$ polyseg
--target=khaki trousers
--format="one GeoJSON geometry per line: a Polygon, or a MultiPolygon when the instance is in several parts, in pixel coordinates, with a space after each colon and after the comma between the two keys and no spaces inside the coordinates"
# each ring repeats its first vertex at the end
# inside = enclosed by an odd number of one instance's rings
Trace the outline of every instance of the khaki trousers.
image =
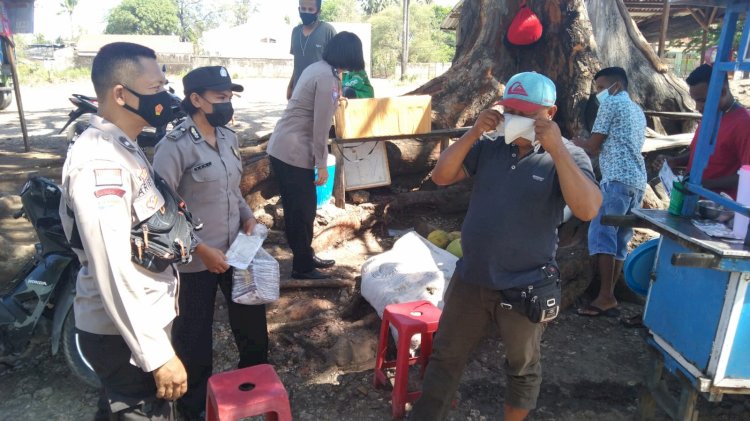
{"type": "Polygon", "coordinates": [[[424,379],[422,396],[415,404],[410,416],[411,420],[433,421],[445,419],[471,352],[485,335],[490,324],[497,328],[505,347],[506,357],[504,364],[507,381],[504,403],[513,407],[528,409],[535,408],[541,382],[540,345],[544,324],[535,324],[516,310],[501,308],[502,298],[500,291],[462,282],[455,273],[445,296],[445,304],[424,379]]]}

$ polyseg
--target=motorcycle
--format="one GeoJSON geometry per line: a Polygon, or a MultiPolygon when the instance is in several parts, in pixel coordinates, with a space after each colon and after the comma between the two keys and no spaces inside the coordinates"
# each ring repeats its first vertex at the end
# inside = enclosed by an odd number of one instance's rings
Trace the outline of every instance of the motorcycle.
{"type": "Polygon", "coordinates": [[[58,211],[62,192],[54,182],[46,178],[32,175],[21,190],[22,209],[14,214],[14,218],[26,217],[32,224],[40,241],[35,246],[35,253],[8,284],[0,285],[0,363],[11,365],[31,354],[36,344],[43,342],[49,337],[53,356],[61,350],[69,367],[80,380],[93,387],[99,387],[99,380],[80,349],[75,328],[75,318],[73,307],[76,280],[80,264],[65,236],[58,211]]]}

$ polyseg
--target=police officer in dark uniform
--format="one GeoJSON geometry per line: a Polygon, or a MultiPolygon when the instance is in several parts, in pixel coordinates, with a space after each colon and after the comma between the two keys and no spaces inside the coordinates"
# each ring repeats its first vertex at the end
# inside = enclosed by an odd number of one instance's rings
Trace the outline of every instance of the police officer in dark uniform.
{"type": "Polygon", "coordinates": [[[232,270],[226,261],[225,253],[240,231],[251,233],[256,221],[239,188],[242,170],[238,141],[234,132],[224,126],[233,118],[232,93],[243,91],[243,86],[232,83],[227,69],[221,66],[195,68],[183,78],[184,94],[182,105],[189,117],[157,144],[154,157],[154,168],[185,201],[194,215],[200,218],[204,225],[194,253],[198,258],[188,265],[180,266],[181,287],[179,293],[180,314],[174,321],[173,340],[176,351],[185,364],[188,375],[188,391],[178,402],[179,409],[190,418],[200,417],[205,406],[206,384],[212,372],[212,328],[216,290],[220,288],[227,302],[230,324],[240,355],[239,368],[267,362],[268,339],[265,306],[236,304],[231,298],[232,270]]]}

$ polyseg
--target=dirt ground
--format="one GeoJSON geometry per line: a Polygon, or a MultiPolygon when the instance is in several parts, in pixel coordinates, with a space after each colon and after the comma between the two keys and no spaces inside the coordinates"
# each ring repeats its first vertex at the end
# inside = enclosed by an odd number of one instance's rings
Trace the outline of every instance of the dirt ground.
{"type": "MultiPolygon", "coordinates": [[[[439,221],[449,230],[459,227],[461,216],[432,213],[402,217],[393,227],[380,226],[332,250],[320,251],[324,257],[337,259],[336,277],[353,281],[349,288],[283,290],[281,299],[268,307],[271,360],[288,391],[295,420],[390,420],[390,391],[372,388],[374,347],[380,322],[371,307],[358,296],[359,270],[365,259],[388,249],[393,241],[385,229],[411,227],[419,218],[439,221]]],[[[625,328],[616,318],[582,318],[569,308],[546,328],[542,345],[544,374],[539,405],[530,420],[630,420],[636,415],[643,378],[650,370],[650,359],[642,330],[625,328]]],[[[12,274],[35,240],[29,223],[8,217],[18,205],[15,196],[28,173],[37,172],[57,180],[64,155],[64,136],[55,134],[67,119],[67,95],[73,92],[90,93],[88,81],[77,84],[30,88],[23,91],[34,152],[24,154],[13,109],[0,112],[0,219],[1,274],[12,274]]],[[[0,420],[89,420],[95,410],[97,392],[79,382],[68,370],[61,354],[52,356],[47,342],[41,343],[32,355],[14,366],[0,366],[0,420]]],[[[502,420],[502,398],[505,388],[502,343],[492,335],[475,350],[463,377],[455,410],[451,412],[450,420],[502,420]]],[[[250,138],[270,131],[283,110],[285,80],[247,80],[245,94],[236,102],[238,130],[250,138]]],[[[215,372],[230,370],[236,365],[237,355],[227,320],[224,298],[217,296],[214,332],[215,372]]],[[[730,395],[718,404],[699,398],[700,420],[750,420],[750,398],[730,395]]],[[[283,280],[290,275],[290,256],[280,232],[273,232],[265,246],[281,263],[283,280]]],[[[643,310],[638,304],[622,303],[623,317],[643,310]]],[[[383,85],[381,92],[404,93],[409,87],[383,85]]],[[[750,83],[738,88],[750,96],[750,83]]],[[[664,413],[658,411],[655,420],[668,419],[664,413]]]]}

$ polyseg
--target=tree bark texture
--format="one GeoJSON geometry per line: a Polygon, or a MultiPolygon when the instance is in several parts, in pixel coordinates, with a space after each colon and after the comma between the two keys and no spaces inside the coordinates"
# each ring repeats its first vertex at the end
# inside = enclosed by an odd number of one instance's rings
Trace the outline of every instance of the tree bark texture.
{"type": "MultiPolygon", "coordinates": [[[[440,141],[428,140],[402,140],[386,141],[386,152],[392,177],[422,173],[429,171],[436,163],[440,153],[439,149],[440,141]]],[[[257,209],[263,206],[266,200],[279,194],[277,185],[272,175],[270,163],[268,156],[265,152],[265,143],[252,149],[251,155],[243,157],[243,175],[240,182],[240,190],[252,208],[257,209]]],[[[243,149],[243,156],[249,151],[243,149]]]]}
{"type": "Polygon", "coordinates": [[[526,3],[538,15],[544,26],[542,38],[531,47],[509,47],[504,41],[506,31],[519,8],[519,0],[498,1],[494,0],[467,0],[462,8],[459,27],[461,31],[452,66],[446,73],[422,86],[413,93],[433,95],[434,125],[441,128],[469,125],[478,113],[500,97],[507,81],[514,74],[525,71],[536,71],[549,77],[556,83],[558,112],[555,118],[566,137],[578,133],[583,127],[585,105],[591,91],[591,81],[598,64],[593,48],[593,35],[583,0],[531,0],[526,3]]]}
{"type": "MultiPolygon", "coordinates": [[[[667,111],[692,111],[694,103],[690,97],[685,82],[674,75],[658,57],[642,35],[630,17],[622,0],[586,0],[586,5],[593,29],[596,43],[595,49],[602,68],[616,66],[624,68],[629,78],[629,92],[632,98],[646,110],[667,111]]],[[[652,124],[656,130],[671,133],[687,132],[695,124],[690,121],[652,118],[652,124]]]]}
{"type": "MultiPolygon", "coordinates": [[[[509,46],[504,40],[507,30],[519,7],[520,0],[467,0],[461,11],[456,51],[452,67],[444,74],[430,81],[412,93],[433,95],[433,126],[439,128],[447,128],[471,124],[478,113],[500,98],[506,82],[514,74],[525,71],[536,71],[550,77],[556,84],[558,113],[555,118],[564,136],[571,137],[591,127],[596,110],[593,94],[593,75],[602,67],[619,65],[634,76],[631,86],[636,100],[646,108],[667,111],[688,111],[691,104],[684,83],[669,73],[644,40],[620,0],[530,0],[526,3],[539,17],[544,27],[542,38],[536,44],[526,47],[509,46]]],[[[670,132],[681,131],[682,127],[678,122],[665,126],[670,132]]],[[[657,122],[656,129],[663,128],[657,122]]]]}

